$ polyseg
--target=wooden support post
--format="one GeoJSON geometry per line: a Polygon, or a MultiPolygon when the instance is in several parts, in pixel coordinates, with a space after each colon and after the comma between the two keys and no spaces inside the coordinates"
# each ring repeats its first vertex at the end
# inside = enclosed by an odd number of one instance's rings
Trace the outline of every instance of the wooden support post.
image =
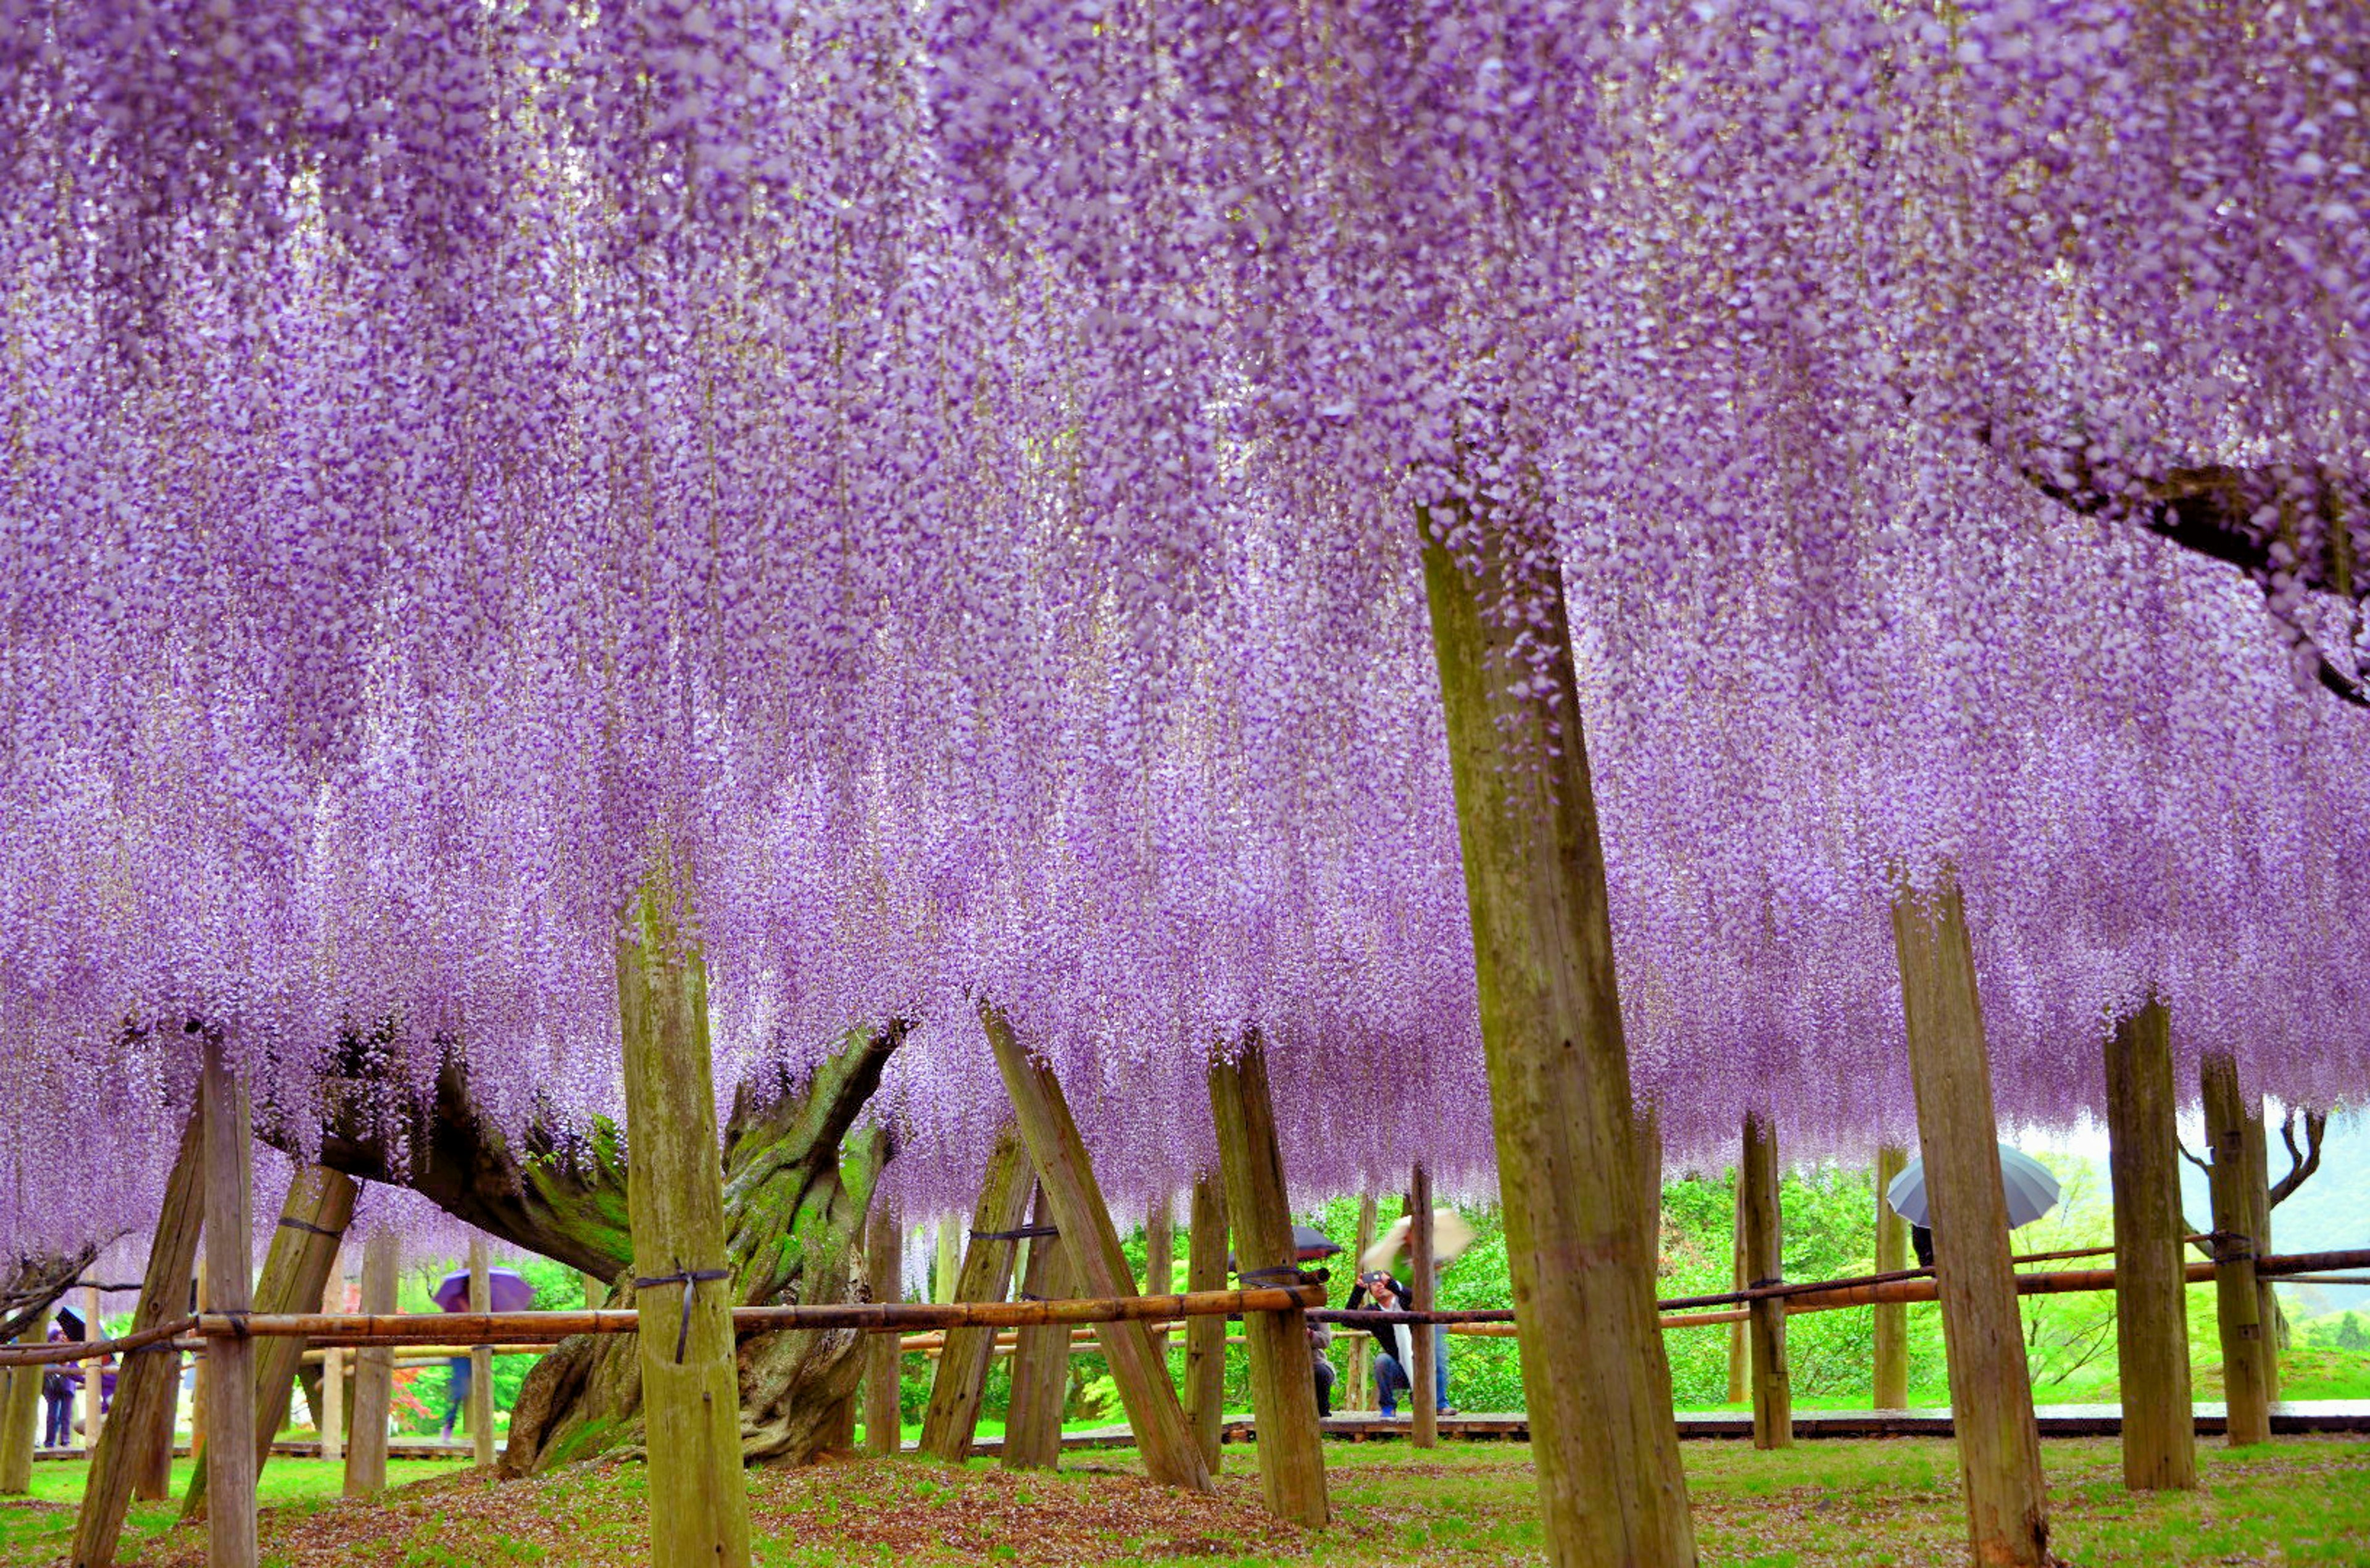
{"type": "MultiPolygon", "coordinates": [[[[1226,1323],[1215,1317],[1195,1317],[1186,1322],[1185,1405],[1195,1444],[1203,1456],[1205,1469],[1214,1475],[1219,1470],[1224,1406],[1226,1323]]],[[[1188,1290],[1194,1292],[1225,1289],[1227,1285],[1228,1225],[1223,1184],[1215,1174],[1198,1176],[1191,1191],[1189,1208],[1188,1290]]]]}
{"type": "Polygon", "coordinates": [[[1930,899],[1903,891],[1893,902],[1893,921],[1904,993],[1907,1042],[1934,1235],[1952,1408],[1974,1560],[1999,1568],[2039,1568],[2049,1562],[2046,1503],[1996,1144],[1996,1121],[1972,944],[1956,881],[1947,877],[1930,899]]]}
{"type": "MultiPolygon", "coordinates": [[[[107,1369],[99,1361],[83,1363],[83,1379],[80,1391],[83,1409],[83,1453],[95,1459],[104,1425],[104,1382],[107,1369]]],[[[82,1312],[86,1338],[94,1343],[107,1337],[102,1318],[103,1305],[101,1293],[93,1287],[82,1291],[82,1312]]]]}
{"type": "MultiPolygon", "coordinates": [[[[166,1501],[172,1496],[171,1470],[180,1403],[184,1359],[178,1352],[156,1355],[166,1367],[161,1415],[150,1425],[150,1436],[144,1451],[135,1460],[132,1495],[136,1501],[166,1501]]],[[[182,1299],[195,1305],[187,1279],[180,1282],[182,1299]]],[[[119,1383],[118,1412],[122,1408],[121,1387],[119,1383]]],[[[192,1207],[201,1207],[201,1191],[192,1207]]]]}
{"type": "MultiPolygon", "coordinates": [[[[344,1458],[346,1367],[351,1353],[333,1346],[324,1350],[321,1365],[320,1420],[321,1459],[341,1465],[344,1458]]],[[[334,1263],[323,1293],[322,1309],[325,1313],[342,1313],[345,1310],[345,1253],[342,1248],[334,1263]]]]}
{"type": "MultiPolygon", "coordinates": [[[[1750,1111],[1744,1118],[1739,1176],[1741,1226],[1744,1241],[1746,1288],[1753,1288],[1782,1282],[1782,1229],[1779,1163],[1773,1129],[1766,1116],[1750,1111]]],[[[1785,1307],[1780,1298],[1752,1301],[1748,1326],[1751,1353],[1754,1442],[1756,1448],[1770,1449],[1792,1446],[1790,1380],[1785,1345],[1785,1307]]]]}
{"type": "MultiPolygon", "coordinates": [[[[897,1335],[891,1333],[867,1335],[864,1419],[867,1452],[879,1457],[895,1456],[902,1448],[900,1379],[902,1355],[897,1335]]],[[[903,1299],[901,1275],[903,1233],[895,1203],[887,1194],[877,1190],[868,1225],[866,1263],[871,1300],[892,1302],[903,1299]]]]}
{"type": "MultiPolygon", "coordinates": [[[[251,1135],[247,1088],[226,1064],[220,1043],[210,1038],[204,1045],[201,1094],[205,1157],[203,1229],[216,1242],[205,1249],[205,1296],[213,1310],[236,1313],[252,1310],[251,1263],[245,1239],[251,1235],[251,1135]]],[[[213,1340],[202,1359],[210,1431],[203,1464],[209,1481],[207,1568],[257,1568],[256,1437],[253,1391],[256,1349],[251,1340],[235,1337],[213,1340]]]]}
{"type": "Polygon", "coordinates": [[[950,1303],[957,1299],[957,1279],[960,1260],[959,1236],[962,1222],[961,1215],[949,1213],[940,1216],[937,1230],[931,1299],[938,1304],[950,1303]]]}
{"type": "MultiPolygon", "coordinates": [[[[1069,1262],[1082,1288],[1095,1297],[1134,1297],[1133,1275],[1061,1087],[1048,1066],[1030,1058],[1000,1012],[984,1002],[982,1019],[1014,1106],[1022,1139],[1067,1248],[1069,1262]]],[[[1175,1390],[1142,1322],[1131,1321],[1099,1325],[1098,1333],[1148,1474],[1157,1482],[1212,1491],[1209,1468],[1187,1425],[1175,1390]]]]}
{"type": "Polygon", "coordinates": [[[2130,1490],[2193,1490],[2198,1485],[2188,1346],[2183,1219],[2179,1185],[2179,1141],[2169,1010],[2153,997],[2131,1017],[2119,1021],[2105,1045],[2106,1100],[2115,1244],[2116,1318],[2124,1482],[2130,1490]]]}
{"type": "MultiPolygon", "coordinates": [[[[1882,1303],[1873,1308],[1873,1405],[1881,1411],[1906,1408],[1908,1356],[1905,1305],[1882,1303]]],[[[1906,1167],[1907,1152],[1903,1147],[1887,1144],[1878,1150],[1875,1169],[1875,1268],[1878,1273],[1897,1272],[1907,1267],[1907,1224],[1885,1198],[1890,1184],[1906,1167]]]]}
{"type": "MultiPolygon", "coordinates": [[[[1747,1375],[1748,1353],[1744,1318],[1729,1325],[1726,1402],[1736,1403],[1746,1400],[1749,1381],[1747,1375]]],[[[1748,1276],[1745,1248],[1744,1175],[1740,1165],[1734,1185],[1731,1223],[1731,1289],[1743,1290],[1748,1276]]]]}
{"type": "Polygon", "coordinates": [[[730,1258],[727,1249],[704,964],[682,922],[684,905],[673,876],[662,871],[646,883],[632,912],[633,931],[618,942],[617,959],[629,1146],[628,1200],[636,1277],[658,1282],[637,1288],[654,1568],[748,1568],[750,1551],[730,1258]]]}
{"type": "MultiPolygon", "coordinates": [[[[0,1371],[0,1495],[28,1495],[42,1416],[41,1382],[47,1368],[36,1365],[12,1367],[0,1371]]],[[[21,1333],[17,1345],[44,1344],[51,1314],[45,1310],[21,1333]]]]}
{"type": "MultiPolygon", "coordinates": [[[[204,1348],[192,1352],[192,1365],[196,1374],[190,1392],[190,1448],[193,1458],[202,1455],[207,1429],[207,1391],[209,1380],[204,1370],[208,1358],[204,1348]]],[[[201,1313],[211,1310],[205,1247],[201,1232],[199,1259],[192,1285],[192,1299],[195,1310],[201,1313]]],[[[194,1468],[202,1469],[202,1459],[197,1459],[194,1468]]]]}
{"type": "MultiPolygon", "coordinates": [[[[1410,1305],[1416,1311],[1431,1311],[1435,1304],[1436,1266],[1434,1260],[1432,1202],[1429,1172],[1420,1161],[1414,1164],[1405,1207],[1410,1220],[1409,1238],[1410,1305]]],[[[1416,1448],[1432,1448],[1438,1443],[1436,1375],[1439,1346],[1435,1332],[1428,1325],[1412,1326],[1409,1336],[1413,1365],[1404,1369],[1410,1379],[1410,1444],[1416,1448]]]]}
{"type": "MultiPolygon", "coordinates": [[[[1233,1225],[1239,1277],[1247,1284],[1289,1283],[1295,1271],[1293,1229],[1263,1044],[1255,1035],[1243,1042],[1236,1055],[1214,1054],[1207,1078],[1227,1207],[1233,1225]]],[[[1259,1437],[1256,1447],[1265,1504],[1278,1516],[1316,1529],[1330,1520],[1307,1322],[1304,1310],[1245,1313],[1244,1328],[1259,1437]]]]}
{"type": "MultiPolygon", "coordinates": [[[[491,1354],[489,1346],[476,1345],[469,1351],[470,1379],[466,1417],[471,1436],[473,1462],[481,1469],[495,1463],[493,1423],[494,1402],[491,1383],[491,1354]]],[[[472,1238],[467,1248],[468,1299],[470,1312],[482,1314],[491,1312],[491,1287],[485,1245],[481,1238],[472,1238]]]]}
{"type": "Polygon", "coordinates": [[[1524,1397],[1539,1477],[1545,1556],[1554,1565],[1616,1562],[1649,1568],[1697,1561],[1651,1263],[1641,1253],[1632,1091],[1614,967],[1609,902],[1557,553],[1542,524],[1452,501],[1419,512],[1432,638],[1442,688],[1473,936],[1513,1294],[1523,1341],[1524,1397]]]}
{"type": "MultiPolygon", "coordinates": [[[[1011,1365],[1012,1391],[1000,1462],[1007,1469],[1057,1469],[1059,1464],[1063,1412],[1068,1383],[1071,1331],[1066,1325],[1039,1325],[1018,1330],[1011,1365]]],[[[1031,1239],[1023,1289],[1028,1296],[1058,1299],[1074,1287],[1064,1251],[1058,1237],[1031,1239]]],[[[1042,1227],[1054,1224],[1041,1185],[1037,1185],[1030,1226],[1042,1227]]]]}
{"type": "MultiPolygon", "coordinates": [[[[1174,1236],[1173,1195],[1164,1190],[1148,1209],[1145,1230],[1146,1254],[1145,1294],[1163,1295],[1174,1293],[1174,1236]]],[[[1168,1330],[1164,1326],[1153,1329],[1154,1343],[1162,1358],[1164,1368],[1168,1365],[1168,1330]]]]}
{"type": "Polygon", "coordinates": [[[591,1273],[581,1273],[584,1304],[587,1309],[598,1310],[605,1306],[610,1293],[609,1284],[591,1273]]]}
{"type": "MultiPolygon", "coordinates": [[[[252,1298],[257,1311],[274,1314],[310,1311],[320,1299],[359,1191],[351,1177],[324,1166],[300,1167],[293,1181],[252,1298]]],[[[250,1346],[255,1473],[267,1463],[272,1442],[287,1417],[294,1382],[307,1342],[298,1337],[269,1337],[250,1346]]],[[[193,1474],[181,1515],[186,1520],[203,1516],[211,1505],[211,1465],[201,1464],[193,1474]]]]}
{"type": "MultiPolygon", "coordinates": [[[[956,1300],[1000,1301],[1007,1298],[1017,1250],[1013,1240],[991,1238],[1022,1227],[1032,1186],[1018,1129],[1007,1123],[991,1150],[973,1212],[972,1230],[956,1280],[956,1300]]],[[[959,1466],[968,1460],[975,1434],[995,1334],[993,1328],[956,1328],[947,1331],[918,1446],[920,1452],[959,1466]]]]}
{"type": "MultiPolygon", "coordinates": [[[[394,1347],[363,1347],[355,1353],[355,1376],[351,1442],[348,1447],[343,1492],[347,1497],[374,1501],[385,1492],[394,1347]]],[[[371,1233],[364,1242],[361,1285],[361,1310],[367,1314],[392,1313],[396,1309],[399,1242],[395,1232],[383,1229],[371,1233]]]]}
{"type": "MultiPolygon", "coordinates": [[[[75,1531],[71,1557],[75,1568],[111,1568],[136,1482],[152,1468],[160,1427],[170,1439],[170,1395],[178,1372],[178,1356],[159,1352],[130,1356],[120,1373],[114,1409],[87,1478],[75,1531]]],[[[169,1172],[132,1327],[134,1333],[151,1330],[183,1315],[204,1211],[205,1140],[201,1112],[193,1106],[169,1172]]]]}
{"type": "MultiPolygon", "coordinates": [[[[1345,1410],[1373,1409],[1372,1366],[1372,1335],[1355,1332],[1346,1336],[1348,1346],[1343,1386],[1336,1389],[1336,1406],[1345,1410]]],[[[1374,1245],[1378,1229],[1378,1203],[1372,1192],[1361,1195],[1352,1271],[1363,1269],[1363,1256],[1374,1245]]]]}
{"type": "MultiPolygon", "coordinates": [[[[2244,1230],[2254,1242],[2258,1257],[2271,1254],[2273,1249],[2271,1216],[2265,1120],[2261,1095],[2249,1095],[2243,1104],[2242,1143],[2247,1169],[2244,1177],[2248,1220],[2244,1230]]],[[[2283,1375],[2280,1361],[2283,1318],[2272,1281],[2257,1271],[2258,1315],[2265,1345],[2263,1366],[2266,1397],[2271,1405],[2281,1403],[2283,1375]]]]}
{"type": "Polygon", "coordinates": [[[1657,1105],[1650,1103],[1639,1107],[1637,1127],[1641,1167],[1642,1201],[1639,1215],[1646,1255],[1659,1288],[1662,1207],[1663,1152],[1657,1105]]]}
{"type": "Polygon", "coordinates": [[[2247,1186],[2251,1171],[2246,1143],[2247,1102],[2241,1092],[2236,1061],[2227,1052],[2210,1052],[2200,1061],[2201,1095],[2210,1162],[2208,1170],[2213,1229],[2224,1238],[2215,1248],[2217,1316],[2226,1394],[2227,1443],[2234,1448],[2270,1441],[2270,1336],[2263,1320],[2255,1260],[2265,1250],[2264,1240],[2251,1230],[2254,1210],[2247,1186]]]}

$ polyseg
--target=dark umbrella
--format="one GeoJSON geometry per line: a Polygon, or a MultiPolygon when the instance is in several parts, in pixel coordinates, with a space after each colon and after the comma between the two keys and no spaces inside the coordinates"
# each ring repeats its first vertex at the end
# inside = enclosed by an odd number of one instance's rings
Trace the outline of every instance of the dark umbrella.
{"type": "MultiPolygon", "coordinates": [[[[490,1310],[495,1312],[524,1311],[532,1308],[535,1294],[533,1286],[515,1271],[500,1268],[489,1269],[490,1310]]],[[[470,1276],[466,1269],[448,1274],[434,1290],[432,1299],[445,1312],[465,1312],[469,1310],[468,1300],[470,1276]]]]}
{"type": "MultiPolygon", "coordinates": [[[[1294,1225],[1294,1245],[1293,1263],[1304,1263],[1329,1256],[1340,1252],[1341,1248],[1325,1236],[1321,1231],[1306,1225],[1294,1225]]],[[[1237,1269],[1237,1259],[1230,1253],[1228,1262],[1229,1271],[1237,1269]]]]}

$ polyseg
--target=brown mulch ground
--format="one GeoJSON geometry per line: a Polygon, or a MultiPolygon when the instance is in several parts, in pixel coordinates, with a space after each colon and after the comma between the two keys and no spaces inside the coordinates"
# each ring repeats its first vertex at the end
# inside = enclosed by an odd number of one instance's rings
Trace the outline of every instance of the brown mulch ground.
{"type": "MultiPolygon", "coordinates": [[[[1015,1473],[977,1466],[957,1471],[925,1460],[891,1465],[827,1463],[802,1469],[750,1472],[752,1537],[769,1542],[768,1561],[904,1564],[961,1561],[1048,1568],[1122,1558],[1225,1556],[1301,1551],[1302,1533],[1266,1514],[1254,1478],[1225,1476],[1208,1497],[1153,1484],[1139,1472],[1090,1463],[1069,1466],[1057,1475],[1015,1473]]],[[[289,1568],[457,1568],[463,1564],[635,1565],[647,1560],[646,1471],[640,1464],[596,1462],[527,1480],[498,1483],[466,1473],[398,1489],[382,1507],[336,1501],[307,1511],[270,1510],[261,1520],[261,1556],[289,1568]]],[[[184,1528],[149,1542],[136,1558],[136,1568],[204,1568],[203,1530],[184,1528]]]]}

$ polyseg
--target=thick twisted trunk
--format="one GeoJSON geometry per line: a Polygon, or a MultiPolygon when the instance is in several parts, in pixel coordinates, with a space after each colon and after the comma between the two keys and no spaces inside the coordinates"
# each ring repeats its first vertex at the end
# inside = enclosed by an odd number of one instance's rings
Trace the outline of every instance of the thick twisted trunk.
{"type": "MultiPolygon", "coordinates": [[[[891,1150],[881,1128],[854,1129],[906,1026],[897,1021],[851,1038],[802,1082],[779,1075],[742,1084],[721,1139],[736,1304],[827,1303],[862,1298],[861,1237],[873,1186],[891,1150]]],[[[600,1122],[588,1139],[535,1124],[513,1143],[480,1118],[460,1066],[447,1064],[430,1100],[402,1127],[360,1109],[373,1097],[356,1093],[325,1133],[317,1159],[357,1177],[408,1186],[492,1235],[616,1284],[631,1268],[625,1162],[616,1128],[600,1122]]],[[[552,1349],[530,1374],[513,1411],[503,1471],[522,1475],[642,1440],[640,1373],[632,1335],[573,1337],[552,1349]]],[[[751,1461],[803,1462],[826,1442],[832,1408],[854,1392],[862,1374],[862,1335],[836,1329],[754,1335],[738,1346],[743,1454],[751,1461]]]]}

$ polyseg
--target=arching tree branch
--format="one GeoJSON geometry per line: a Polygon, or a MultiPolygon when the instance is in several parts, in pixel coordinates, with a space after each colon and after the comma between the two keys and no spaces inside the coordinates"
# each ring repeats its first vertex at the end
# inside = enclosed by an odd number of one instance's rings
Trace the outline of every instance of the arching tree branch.
{"type": "Polygon", "coordinates": [[[2291,1157],[2291,1171],[2270,1189],[2269,1204],[2275,1207],[2302,1185],[2317,1172],[2321,1157],[2327,1118],[2326,1112],[2305,1111],[2306,1148],[2299,1150],[2295,1136],[2297,1110],[2292,1106],[2286,1111],[2282,1126],[2282,1139],[2291,1157]]]}

